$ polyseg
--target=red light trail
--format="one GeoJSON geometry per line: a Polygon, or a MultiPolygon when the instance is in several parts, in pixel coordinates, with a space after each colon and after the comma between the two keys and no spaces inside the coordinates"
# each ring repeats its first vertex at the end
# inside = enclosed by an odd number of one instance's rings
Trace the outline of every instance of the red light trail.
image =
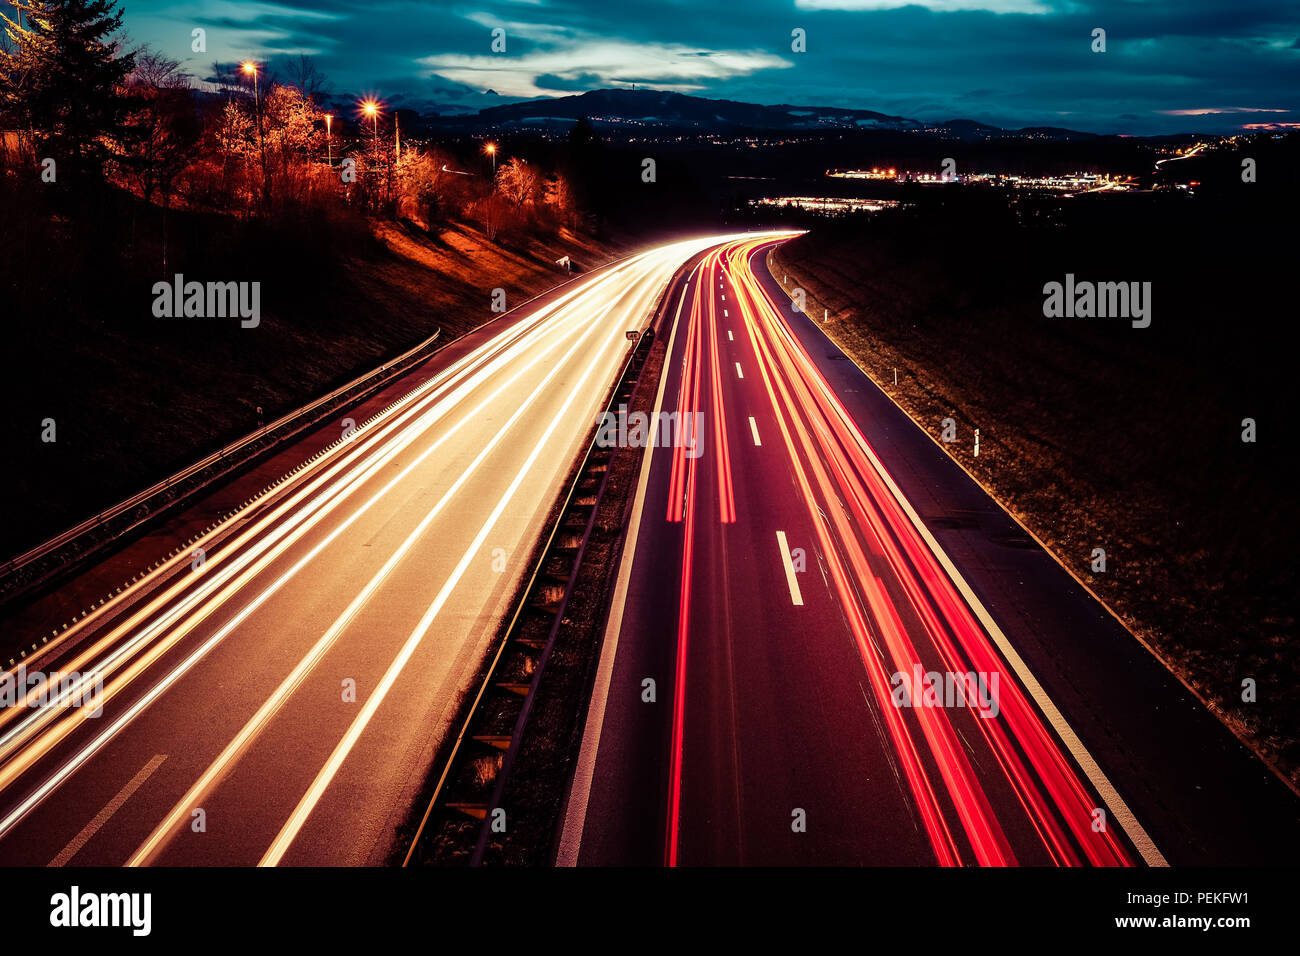
{"type": "MultiPolygon", "coordinates": [[[[1132,851],[1110,828],[1095,826],[1100,802],[912,520],[863,435],[750,268],[750,259],[774,241],[770,237],[734,242],[704,258],[688,316],[679,417],[699,409],[705,335],[721,522],[735,522],[721,370],[716,282],[721,279],[757,361],[758,378],[771,409],[796,488],[814,528],[831,588],[841,605],[867,675],[870,690],[935,857],[941,865],[1016,865],[1018,858],[972,761],[971,718],[994,761],[982,763],[982,773],[1000,772],[1050,859],[1058,865],[1132,865],[1132,851]],[[896,706],[890,676],[917,670],[998,675],[996,713],[981,715],[973,698],[960,708],[896,706]],[[880,574],[883,569],[896,584],[892,591],[880,574]]],[[[683,748],[689,744],[685,713],[692,577],[696,572],[695,478],[698,464],[674,450],[667,520],[684,522],[665,862],[677,864],[681,829],[683,748]]]]}

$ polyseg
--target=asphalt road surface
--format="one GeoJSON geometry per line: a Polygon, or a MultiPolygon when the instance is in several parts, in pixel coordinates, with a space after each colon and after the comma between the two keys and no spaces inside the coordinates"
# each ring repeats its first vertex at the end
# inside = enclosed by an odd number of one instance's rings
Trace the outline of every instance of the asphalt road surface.
{"type": "Polygon", "coordinates": [[[744,239],[704,256],[668,314],[671,340],[657,409],[676,416],[680,440],[651,450],[643,469],[558,854],[559,864],[730,865],[1124,865],[1292,863],[1300,846],[1300,801],[862,372],[836,349],[763,266],[773,239],[744,239]]]}
{"type": "MultiPolygon", "coordinates": [[[[25,673],[63,674],[53,706],[9,706],[0,711],[0,865],[366,864],[382,863],[525,569],[525,564],[630,344],[625,332],[643,327],[661,290],[684,261],[721,240],[710,237],[667,245],[591,274],[466,337],[387,388],[377,418],[334,422],[303,442],[325,451],[236,515],[114,597],[24,662],[25,673]]],[[[47,633],[60,619],[35,620],[40,607],[25,616],[47,633]]]]}

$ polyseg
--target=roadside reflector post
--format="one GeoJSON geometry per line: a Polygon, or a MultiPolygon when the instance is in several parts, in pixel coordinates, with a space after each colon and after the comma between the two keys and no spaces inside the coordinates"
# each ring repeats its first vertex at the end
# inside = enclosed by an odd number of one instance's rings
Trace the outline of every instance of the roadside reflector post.
{"type": "Polygon", "coordinates": [[[974,456],[978,458],[979,450],[979,429],[977,428],[974,432],[974,456]]]}

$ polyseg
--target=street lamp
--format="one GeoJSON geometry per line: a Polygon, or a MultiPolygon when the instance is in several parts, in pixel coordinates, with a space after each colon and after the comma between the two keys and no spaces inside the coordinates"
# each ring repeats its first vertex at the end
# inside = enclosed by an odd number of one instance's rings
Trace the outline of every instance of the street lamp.
{"type": "Polygon", "coordinates": [[[365,99],[360,104],[363,115],[372,119],[373,141],[376,167],[379,161],[378,129],[377,124],[379,112],[379,105],[374,99],[365,99]]]}
{"type": "Polygon", "coordinates": [[[327,164],[332,170],[332,114],[325,114],[324,118],[327,126],[327,164]]]}
{"type": "Polygon", "coordinates": [[[493,179],[495,177],[496,160],[495,160],[497,149],[496,143],[489,143],[486,145],[485,150],[490,156],[492,160],[493,179]]]}
{"type": "Polygon", "coordinates": [[[378,153],[377,142],[378,144],[377,119],[379,111],[377,102],[373,100],[366,100],[361,102],[361,108],[364,115],[372,119],[373,125],[374,139],[376,150],[376,157],[378,153]]]}
{"type": "Polygon", "coordinates": [[[269,189],[269,182],[265,151],[262,112],[260,101],[260,92],[259,71],[256,63],[252,61],[246,61],[240,65],[242,72],[246,75],[251,75],[254,81],[255,93],[255,104],[258,124],[260,157],[264,181],[264,200],[269,189]]]}

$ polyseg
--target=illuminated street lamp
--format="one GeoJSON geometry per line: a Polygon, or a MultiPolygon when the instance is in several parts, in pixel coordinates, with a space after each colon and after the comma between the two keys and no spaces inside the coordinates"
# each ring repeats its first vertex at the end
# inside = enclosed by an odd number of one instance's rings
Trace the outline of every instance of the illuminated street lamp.
{"type": "Polygon", "coordinates": [[[378,128],[377,123],[380,110],[378,102],[373,99],[367,99],[360,102],[361,114],[372,119],[373,140],[375,155],[375,162],[377,167],[379,161],[378,128]]]}
{"type": "Polygon", "coordinates": [[[256,63],[252,61],[246,61],[240,65],[243,74],[252,76],[255,90],[255,105],[257,117],[259,137],[259,149],[264,181],[264,200],[269,190],[269,182],[265,151],[262,112],[260,101],[260,92],[259,71],[256,63]]]}
{"type": "Polygon", "coordinates": [[[374,140],[376,155],[378,155],[378,140],[377,119],[379,112],[378,103],[371,99],[366,99],[360,104],[363,115],[372,119],[374,140]]]}
{"type": "Polygon", "coordinates": [[[327,127],[327,164],[332,170],[332,114],[325,114],[324,117],[327,127]]]}
{"type": "Polygon", "coordinates": [[[493,178],[495,178],[496,159],[497,147],[495,143],[490,142],[485,146],[485,150],[492,160],[492,164],[493,178]]]}

